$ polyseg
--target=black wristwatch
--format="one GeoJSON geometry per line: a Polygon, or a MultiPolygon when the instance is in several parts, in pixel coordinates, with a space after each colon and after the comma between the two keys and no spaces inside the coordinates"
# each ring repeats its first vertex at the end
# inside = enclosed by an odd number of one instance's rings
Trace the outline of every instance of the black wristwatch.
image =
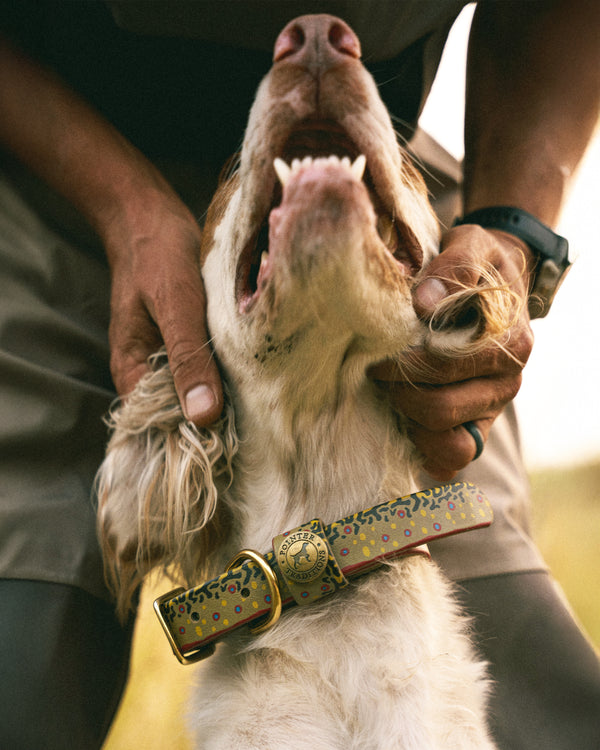
{"type": "Polygon", "coordinates": [[[530,318],[546,317],[555,295],[571,265],[568,255],[568,240],[554,232],[530,213],[514,207],[499,206],[478,209],[455,221],[455,225],[476,224],[485,228],[501,230],[514,235],[524,241],[530,248],[536,260],[533,283],[528,302],[530,318]]]}

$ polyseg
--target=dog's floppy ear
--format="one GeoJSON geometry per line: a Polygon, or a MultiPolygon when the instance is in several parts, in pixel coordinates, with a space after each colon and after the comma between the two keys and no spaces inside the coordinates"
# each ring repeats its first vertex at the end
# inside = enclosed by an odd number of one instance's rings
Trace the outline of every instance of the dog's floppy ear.
{"type": "Polygon", "coordinates": [[[209,428],[198,429],[184,418],[164,352],[152,358],[153,371],[144,377],[123,404],[110,415],[112,434],[105,459],[97,475],[96,490],[99,505],[98,524],[108,583],[116,594],[118,613],[124,617],[131,605],[132,598],[146,573],[155,567],[175,565],[189,586],[210,567],[210,556],[222,540],[228,529],[228,513],[224,502],[217,502],[231,481],[231,463],[237,449],[233,412],[226,390],[224,411],[219,421],[209,428]]]}
{"type": "MultiPolygon", "coordinates": [[[[521,296],[516,293],[493,266],[488,263],[471,265],[472,278],[479,280],[472,286],[465,284],[452,294],[444,298],[437,306],[429,322],[429,333],[427,339],[427,347],[439,354],[458,357],[473,354],[492,345],[505,349],[511,329],[517,324],[525,303],[521,296]]],[[[525,261],[523,257],[523,273],[525,270],[525,261]]]]}

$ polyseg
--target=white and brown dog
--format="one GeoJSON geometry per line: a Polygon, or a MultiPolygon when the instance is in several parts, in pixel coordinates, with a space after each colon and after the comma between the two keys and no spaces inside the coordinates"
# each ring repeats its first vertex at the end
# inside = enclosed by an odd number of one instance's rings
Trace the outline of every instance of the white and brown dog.
{"type": "MultiPolygon", "coordinates": [[[[184,419],[164,355],[157,355],[154,370],[113,415],[113,435],[99,477],[99,524],[108,566],[124,612],[146,572],[155,566],[176,566],[190,585],[220,571],[240,548],[269,551],[274,537],[317,516],[326,524],[413,491],[417,458],[402,421],[367,376],[369,366],[423,345],[461,355],[489,342],[489,329],[501,330],[492,314],[482,314],[475,328],[459,331],[433,330],[416,319],[410,290],[422,266],[438,251],[438,228],[421,179],[400,147],[374,81],[361,64],[358,38],[342,21],[328,16],[305,16],[289,24],[276,40],[273,67],[261,84],[248,122],[239,168],[219,187],[206,221],[201,262],[208,299],[208,324],[227,388],[227,404],[221,421],[210,430],[198,430],[184,419]]],[[[427,556],[415,554],[395,559],[317,603],[286,609],[275,625],[257,636],[244,627],[229,634],[201,670],[190,713],[198,748],[266,748],[456,750],[493,748],[485,724],[486,683],[484,666],[474,657],[466,619],[461,615],[448,582],[427,556]]],[[[505,303],[502,292],[480,288],[475,294],[492,298],[478,309],[494,310],[505,303]]]]}

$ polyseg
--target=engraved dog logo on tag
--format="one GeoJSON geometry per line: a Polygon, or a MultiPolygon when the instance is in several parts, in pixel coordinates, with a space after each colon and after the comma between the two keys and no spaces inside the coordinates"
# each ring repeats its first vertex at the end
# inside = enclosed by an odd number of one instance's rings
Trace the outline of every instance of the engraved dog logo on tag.
{"type": "Polygon", "coordinates": [[[312,581],[319,577],[327,565],[328,551],[326,544],[321,537],[313,532],[302,530],[291,534],[282,541],[277,554],[278,563],[282,572],[285,577],[295,582],[304,583],[312,581]]]}

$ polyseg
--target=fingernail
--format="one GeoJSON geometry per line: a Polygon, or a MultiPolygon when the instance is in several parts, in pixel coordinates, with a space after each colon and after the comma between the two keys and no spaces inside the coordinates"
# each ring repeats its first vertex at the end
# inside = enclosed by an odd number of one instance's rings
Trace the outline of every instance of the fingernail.
{"type": "Polygon", "coordinates": [[[215,408],[216,400],[215,396],[211,388],[204,383],[191,389],[185,396],[185,415],[188,420],[193,421],[202,418],[215,408]]]}
{"type": "Polygon", "coordinates": [[[414,294],[417,302],[422,308],[433,310],[441,300],[447,296],[448,291],[443,282],[436,278],[428,278],[416,287],[414,294]]]}

